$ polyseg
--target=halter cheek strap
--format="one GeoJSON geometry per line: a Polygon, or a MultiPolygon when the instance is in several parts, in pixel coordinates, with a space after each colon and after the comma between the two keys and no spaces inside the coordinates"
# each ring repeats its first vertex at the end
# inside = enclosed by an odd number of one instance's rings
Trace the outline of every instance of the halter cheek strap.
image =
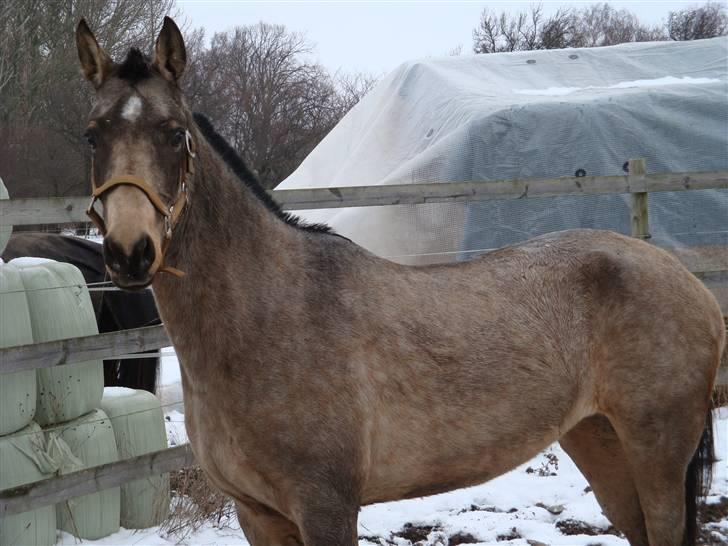
{"type": "Polygon", "coordinates": [[[157,254],[150,268],[156,272],[163,272],[178,277],[184,276],[184,272],[170,266],[165,266],[163,261],[172,238],[173,232],[185,207],[189,200],[187,190],[188,183],[194,172],[192,160],[196,157],[194,143],[190,133],[186,130],[185,135],[186,152],[184,155],[180,166],[178,195],[173,204],[168,206],[164,204],[157,191],[143,179],[132,175],[115,176],[105,181],[101,186],[97,187],[95,181],[95,171],[92,157],[91,174],[92,189],[91,200],[86,213],[102,235],[106,235],[106,223],[94,207],[96,200],[116,186],[125,185],[133,186],[142,191],[156,210],[164,219],[165,233],[161,251],[157,254]]]}

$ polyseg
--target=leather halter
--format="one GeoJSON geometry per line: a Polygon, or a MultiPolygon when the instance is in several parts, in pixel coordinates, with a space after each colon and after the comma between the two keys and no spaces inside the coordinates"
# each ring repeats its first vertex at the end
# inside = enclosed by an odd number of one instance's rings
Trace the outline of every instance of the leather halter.
{"type": "Polygon", "coordinates": [[[142,191],[159,214],[164,218],[165,234],[161,250],[156,256],[150,268],[155,272],[164,272],[179,277],[184,276],[184,272],[170,266],[165,266],[163,260],[172,238],[173,231],[189,199],[187,191],[188,184],[194,172],[193,160],[196,156],[194,142],[190,133],[187,129],[185,135],[186,152],[181,161],[179,173],[179,186],[177,198],[171,205],[167,206],[153,187],[141,178],[131,175],[123,175],[111,177],[100,186],[96,187],[95,172],[92,156],[91,173],[92,192],[91,200],[86,213],[102,235],[106,235],[106,225],[104,220],[94,207],[97,200],[105,193],[118,185],[131,185],[142,191]]]}

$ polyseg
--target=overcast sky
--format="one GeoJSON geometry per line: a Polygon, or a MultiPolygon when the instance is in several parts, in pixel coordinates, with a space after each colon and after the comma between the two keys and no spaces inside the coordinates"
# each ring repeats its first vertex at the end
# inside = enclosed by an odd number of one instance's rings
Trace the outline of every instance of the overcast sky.
{"type": "MultiPolygon", "coordinates": [[[[404,61],[417,58],[443,56],[461,44],[465,53],[470,53],[472,45],[472,30],[478,23],[479,15],[486,6],[499,12],[503,10],[517,12],[528,8],[532,1],[515,2],[453,1],[449,2],[401,1],[365,1],[271,2],[231,0],[177,0],[191,27],[205,27],[208,40],[214,32],[229,29],[237,25],[249,25],[261,21],[285,25],[288,29],[303,32],[315,47],[318,61],[332,71],[340,69],[350,72],[362,71],[381,75],[391,70],[404,61]]],[[[626,8],[635,13],[643,23],[656,24],[664,21],[669,11],[692,5],[694,1],[639,0],[635,1],[609,2],[618,9],[626,8]]],[[[566,5],[583,6],[594,2],[546,1],[542,2],[546,14],[566,5]]]]}

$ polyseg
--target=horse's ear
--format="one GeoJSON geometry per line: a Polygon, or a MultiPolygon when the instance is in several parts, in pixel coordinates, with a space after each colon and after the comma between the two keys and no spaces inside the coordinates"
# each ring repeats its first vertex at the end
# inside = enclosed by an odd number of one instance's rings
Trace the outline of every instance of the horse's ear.
{"type": "Polygon", "coordinates": [[[113,66],[113,63],[108,55],[99,45],[84,19],[81,19],[76,30],[76,41],[79,59],[82,67],[83,72],[87,79],[98,89],[110,73],[113,66]]]}
{"type": "Polygon", "coordinates": [[[153,64],[162,75],[170,81],[177,82],[181,77],[186,65],[186,51],[183,38],[181,33],[174,21],[170,18],[165,16],[163,25],[155,46],[155,55],[153,64]]]}

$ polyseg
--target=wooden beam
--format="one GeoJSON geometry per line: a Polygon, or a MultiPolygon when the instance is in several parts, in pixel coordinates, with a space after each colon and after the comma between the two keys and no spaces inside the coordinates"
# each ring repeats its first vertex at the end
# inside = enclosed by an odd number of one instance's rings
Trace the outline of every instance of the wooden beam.
{"type": "Polygon", "coordinates": [[[631,179],[627,176],[571,177],[544,179],[500,180],[496,181],[368,186],[288,190],[273,190],[272,195],[286,210],[432,203],[441,202],[457,202],[531,198],[571,195],[621,194],[638,192],[679,191],[694,189],[728,189],[728,171],[710,172],[651,174],[639,179],[631,179]]]}
{"type": "MultiPolygon", "coordinates": [[[[640,192],[679,191],[698,189],[728,189],[728,171],[649,174],[638,180],[625,176],[569,177],[541,179],[526,179],[447,183],[409,184],[287,190],[274,190],[269,193],[287,210],[351,207],[515,199],[572,195],[620,194],[640,192]]],[[[88,221],[84,211],[88,201],[88,197],[71,197],[67,198],[45,198],[0,200],[0,225],[24,225],[76,223],[88,221]]]]}
{"type": "Polygon", "coordinates": [[[0,225],[31,225],[76,223],[89,221],[85,211],[90,201],[90,197],[80,196],[82,197],[55,197],[0,200],[0,225]]]}
{"type": "Polygon", "coordinates": [[[12,373],[25,370],[45,368],[97,359],[102,359],[130,353],[146,351],[170,346],[171,342],[163,326],[159,325],[80,337],[4,348],[0,349],[0,374],[12,373]]]}
{"type": "MultiPolygon", "coordinates": [[[[645,240],[650,238],[648,214],[648,192],[635,192],[631,194],[631,228],[632,236],[638,238],[645,240]]],[[[628,161],[629,169],[629,183],[631,187],[637,187],[643,184],[646,173],[646,163],[644,159],[632,159],[628,161]]]]}
{"type": "Polygon", "coordinates": [[[20,513],[61,502],[65,500],[119,486],[134,480],[165,473],[194,465],[195,459],[189,444],[180,446],[158,451],[117,462],[102,465],[24,485],[0,491],[0,518],[20,513]]]}

